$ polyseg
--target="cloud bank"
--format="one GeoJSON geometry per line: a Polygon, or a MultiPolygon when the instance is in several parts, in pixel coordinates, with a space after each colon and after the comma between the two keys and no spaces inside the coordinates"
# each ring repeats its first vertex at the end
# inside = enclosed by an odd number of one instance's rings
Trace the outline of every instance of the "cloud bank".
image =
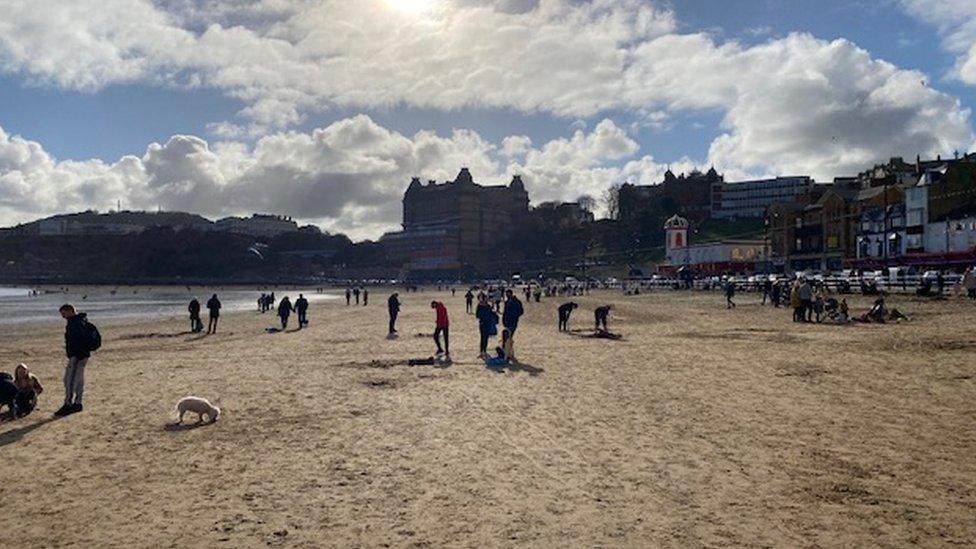
{"type": "MultiPolygon", "coordinates": [[[[667,128],[669,116],[678,113],[721,113],[721,127],[702,162],[734,176],[808,174],[823,179],[854,172],[891,156],[935,155],[968,148],[974,141],[969,112],[957,99],[926,84],[928,76],[878,60],[849,40],[825,41],[801,32],[749,46],[734,41],[720,42],[708,33],[682,33],[672,11],[645,0],[436,0],[422,16],[392,9],[384,0],[156,0],[6,0],[0,24],[0,70],[39,85],[95,93],[106,86],[134,83],[182,88],[211,87],[245,103],[237,119],[212,121],[213,144],[194,136],[178,136],[118,162],[56,162],[36,143],[4,135],[0,164],[0,207],[10,216],[111,203],[121,197],[128,204],[190,209],[211,214],[275,209],[364,236],[399,222],[398,190],[412,174],[444,178],[468,164],[483,181],[522,171],[540,200],[596,193],[625,177],[649,181],[661,168],[622,127],[603,118],[614,112],[635,121],[626,128],[667,128]],[[493,144],[467,129],[442,137],[426,131],[409,137],[379,126],[367,117],[351,117],[310,133],[288,131],[311,113],[337,107],[354,110],[415,108],[505,110],[587,121],[592,129],[536,146],[526,136],[512,136],[493,144]]],[[[976,82],[973,42],[976,16],[969,0],[901,0],[904,7],[940,25],[947,47],[959,53],[958,79],[976,82]]]]}
{"type": "Polygon", "coordinates": [[[380,126],[366,115],[358,115],[308,133],[280,132],[260,138],[253,146],[242,142],[218,142],[212,145],[197,136],[177,135],[162,143],[151,143],[141,157],[126,156],[111,164],[100,161],[57,161],[38,143],[0,131],[0,217],[14,223],[57,212],[113,208],[119,198],[126,208],[195,211],[212,217],[259,212],[284,213],[357,238],[374,238],[400,223],[400,200],[412,174],[441,181],[452,179],[462,165],[470,167],[478,183],[503,185],[516,173],[525,175],[533,201],[571,200],[588,193],[598,193],[612,183],[625,179],[648,184],[659,179],[664,169],[649,156],[637,157],[638,144],[610,120],[601,121],[591,132],[578,131],[570,138],[553,140],[536,149],[526,142],[514,152],[505,148],[522,137],[505,138],[502,144],[491,143],[472,131],[458,130],[445,137],[425,130],[409,137],[380,126]]]}

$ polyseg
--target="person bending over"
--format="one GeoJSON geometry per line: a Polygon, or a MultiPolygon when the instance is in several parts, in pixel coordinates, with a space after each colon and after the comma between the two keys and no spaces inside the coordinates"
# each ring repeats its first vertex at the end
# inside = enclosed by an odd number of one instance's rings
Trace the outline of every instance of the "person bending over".
{"type": "Polygon", "coordinates": [[[558,331],[569,331],[568,327],[568,323],[573,310],[578,308],[578,304],[574,302],[568,302],[559,306],[558,311],[558,331]]]}
{"type": "Polygon", "coordinates": [[[612,305],[605,305],[595,309],[594,313],[595,321],[595,330],[598,331],[609,332],[607,322],[609,314],[612,309],[612,305]]]}

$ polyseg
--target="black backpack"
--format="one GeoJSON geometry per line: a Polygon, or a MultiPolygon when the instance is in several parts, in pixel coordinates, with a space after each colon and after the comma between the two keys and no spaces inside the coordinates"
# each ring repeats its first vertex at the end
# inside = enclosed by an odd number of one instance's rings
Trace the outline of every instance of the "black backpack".
{"type": "Polygon", "coordinates": [[[102,341],[101,336],[96,326],[90,322],[85,322],[85,329],[88,342],[88,351],[97,351],[101,346],[102,341]]]}

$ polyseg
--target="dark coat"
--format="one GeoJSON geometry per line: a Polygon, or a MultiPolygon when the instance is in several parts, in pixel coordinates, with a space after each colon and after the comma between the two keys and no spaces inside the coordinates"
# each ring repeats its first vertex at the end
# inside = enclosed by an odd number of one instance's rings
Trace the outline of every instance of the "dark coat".
{"type": "Polygon", "coordinates": [[[65,341],[66,354],[68,358],[77,358],[81,359],[90,357],[90,344],[91,344],[87,327],[87,317],[85,313],[78,313],[66,322],[65,341]]]}
{"type": "Polygon", "coordinates": [[[503,325],[507,328],[517,327],[520,318],[524,313],[524,309],[520,300],[513,296],[506,301],[502,321],[503,325]]]}

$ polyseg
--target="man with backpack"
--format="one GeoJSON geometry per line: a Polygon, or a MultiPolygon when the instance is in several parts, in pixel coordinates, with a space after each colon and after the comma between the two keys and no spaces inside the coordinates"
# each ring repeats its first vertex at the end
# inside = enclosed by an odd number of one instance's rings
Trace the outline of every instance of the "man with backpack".
{"type": "Polygon", "coordinates": [[[60,315],[66,320],[65,341],[66,353],[68,360],[64,376],[65,398],[64,404],[54,415],[60,417],[79,412],[83,410],[82,401],[84,386],[84,372],[92,352],[98,349],[101,344],[101,337],[96,327],[87,321],[86,313],[77,313],[72,305],[66,304],[59,308],[60,315]]]}

